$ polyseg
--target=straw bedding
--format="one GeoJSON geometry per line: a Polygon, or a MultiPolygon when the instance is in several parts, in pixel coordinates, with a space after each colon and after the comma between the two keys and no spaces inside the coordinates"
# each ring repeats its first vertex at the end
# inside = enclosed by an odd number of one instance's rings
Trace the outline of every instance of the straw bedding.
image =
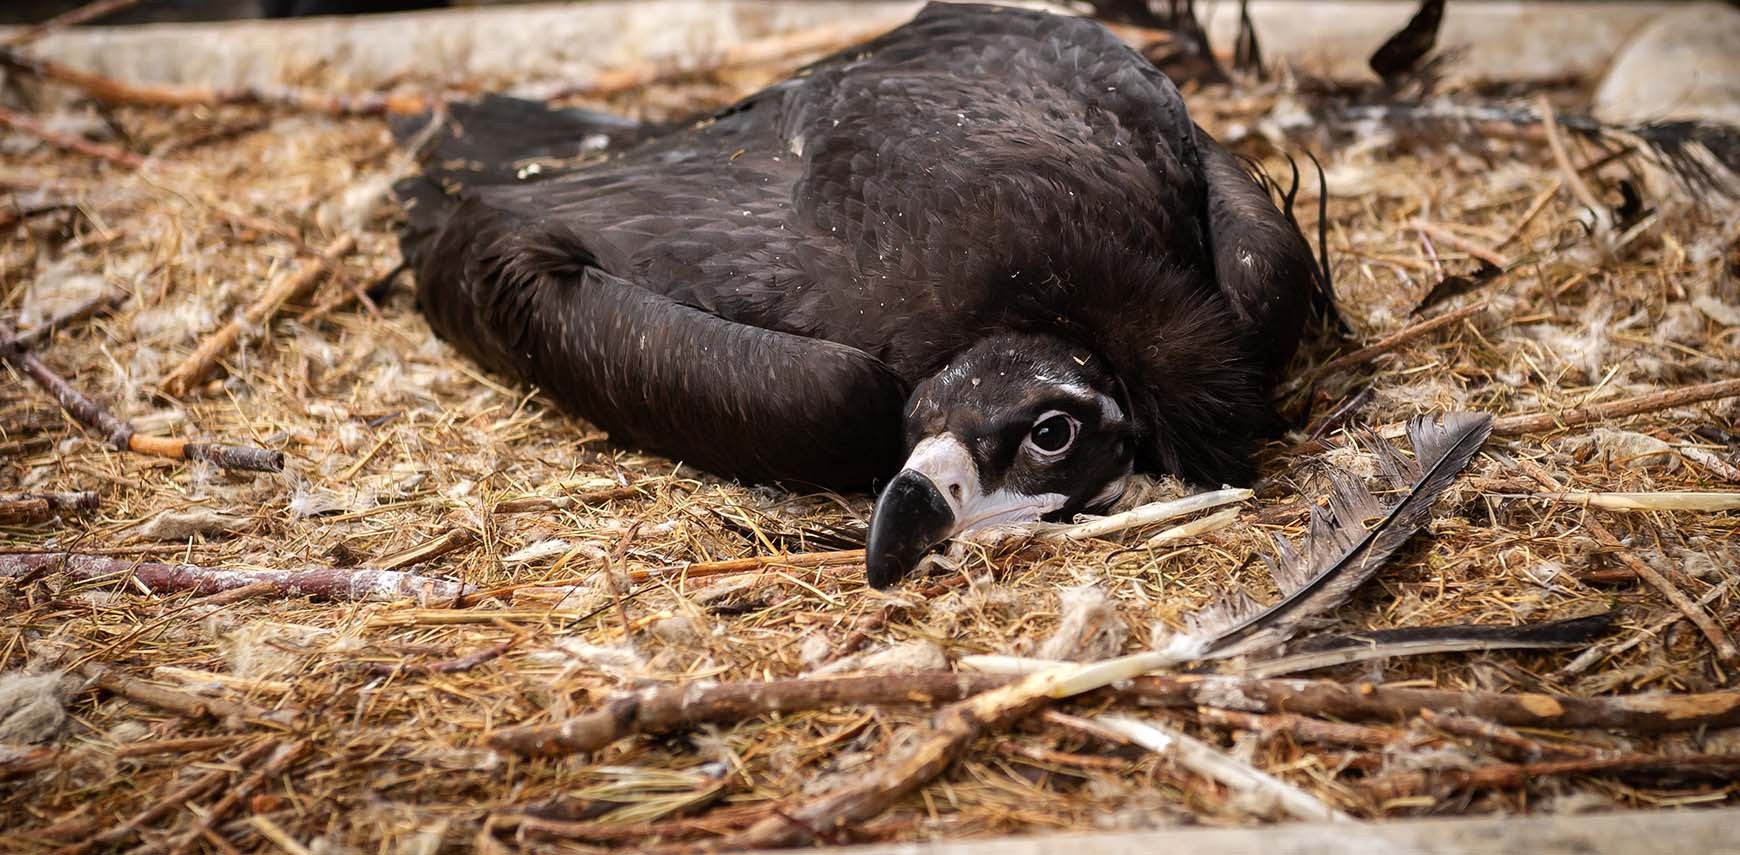
{"type": "MultiPolygon", "coordinates": [[[[1352,339],[1307,353],[1289,407],[1312,406],[1306,429],[1265,451],[1263,481],[1229,526],[1147,547],[1152,528],[1077,543],[1012,540],[960,549],[923,576],[883,594],[865,588],[861,564],[768,560],[735,573],[683,574],[685,564],[846,550],[870,499],[741,486],[612,443],[535,392],[480,373],[431,334],[402,285],[379,303],[342,298],[395,266],[394,206],[379,203],[386,178],[403,165],[380,120],[238,106],[96,110],[57,93],[36,114],[57,129],[151,156],[143,170],[59,150],[22,131],[0,136],[7,224],[0,238],[0,314],[25,329],[105,291],[131,295],[117,312],[64,330],[37,349],[45,363],[146,433],[256,445],[285,453],[283,473],[251,473],[113,450],[13,369],[0,387],[0,482],[26,492],[96,491],[100,509],[4,528],[5,553],[56,550],[232,570],[366,567],[435,540],[449,551],[398,569],[513,593],[454,609],[451,597],[362,602],[264,592],[215,604],[202,593],[151,593],[121,577],[79,580],[51,569],[0,583],[0,674],[0,697],[0,824],[24,852],[98,839],[120,846],[358,851],[703,844],[868,771],[928,718],[930,704],[845,704],[629,737],[589,754],[525,759],[488,741],[502,727],[562,721],[631,688],[947,668],[973,653],[1088,659],[1146,648],[1231,588],[1273,597],[1261,560],[1273,533],[1297,534],[1330,469],[1369,477],[1374,459],[1338,427],[1310,446],[1304,435],[1359,396],[1348,426],[1380,426],[1447,409],[1545,414],[1732,377],[1740,359],[1740,224],[1730,203],[1655,180],[1637,222],[1596,232],[1540,134],[1423,133],[1375,126],[1270,141],[1318,152],[1328,175],[1328,243],[1352,339]],[[265,287],[346,234],[358,244],[312,292],[247,332],[209,380],[174,400],[156,395],[162,377],[265,287]],[[1342,371],[1312,374],[1324,360],[1479,299],[1487,308],[1342,371]],[[1476,270],[1480,252],[1501,256],[1511,271],[1415,315],[1416,305],[1444,277],[1476,270]],[[179,712],[116,690],[118,676],[214,704],[179,712]],[[580,496],[522,513],[497,513],[503,501],[580,496]],[[232,790],[240,795],[200,834],[202,820],[232,790]]],[[[1493,440],[1438,506],[1428,529],[1332,621],[1339,630],[1549,620],[1619,610],[1602,652],[1565,671],[1581,651],[1449,654],[1354,664],[1304,676],[1393,687],[1585,696],[1723,692],[1735,668],[1625,558],[1654,567],[1731,634],[1740,631],[1738,515],[1719,511],[1603,511],[1559,500],[1504,457],[1530,458],[1572,491],[1644,493],[1736,490],[1740,401],[1731,397],[1493,440]],[[1590,534],[1592,518],[1620,539],[1618,550],[1590,534]]],[[[1085,717],[1107,709],[1175,727],[1358,818],[1659,808],[1740,802],[1739,777],[1569,772],[1495,786],[1457,786],[1455,772],[1545,756],[1738,754],[1740,730],[1537,729],[1481,738],[1429,714],[1366,722],[1341,741],[1191,705],[1148,708],[1103,692],[1053,709],[1085,717]],[[1418,771],[1423,784],[1377,787],[1418,771]]],[[[1157,755],[1037,716],[979,739],[943,774],[837,839],[888,840],[1259,821],[1278,813],[1157,755]]],[[[1286,175],[1263,134],[1297,105],[1285,84],[1192,91],[1198,119],[1286,175]]],[[[771,65],[582,103],[659,119],[722,103],[783,73],[771,65]]],[[[1623,165],[1609,163],[1585,176],[1616,202],[1623,165]]],[[[1156,481],[1125,503],[1182,496],[1183,485],[1156,481]]],[[[1315,232],[1317,190],[1305,181],[1299,216],[1315,232]]]]}

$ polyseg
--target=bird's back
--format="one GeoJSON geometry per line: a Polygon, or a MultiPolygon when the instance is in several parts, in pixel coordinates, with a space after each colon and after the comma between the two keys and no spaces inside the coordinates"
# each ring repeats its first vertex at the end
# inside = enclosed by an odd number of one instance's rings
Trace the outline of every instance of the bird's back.
{"type": "MultiPolygon", "coordinates": [[[[940,3],[926,8],[915,21],[875,41],[816,63],[800,75],[713,116],[680,126],[559,177],[472,189],[479,216],[507,212],[562,224],[603,269],[676,300],[741,323],[841,342],[878,357],[911,381],[932,369],[973,330],[1003,322],[1037,284],[1093,252],[1134,255],[1190,270],[1204,268],[1203,197],[1194,129],[1172,84],[1098,24],[1072,17],[940,3]]],[[[1123,303],[1141,295],[1107,293],[1104,298],[1123,303]]]]}

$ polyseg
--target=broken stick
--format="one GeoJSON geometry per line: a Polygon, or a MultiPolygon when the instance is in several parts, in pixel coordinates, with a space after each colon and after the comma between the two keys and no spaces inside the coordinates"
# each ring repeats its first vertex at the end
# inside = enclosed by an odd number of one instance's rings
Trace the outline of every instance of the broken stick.
{"type": "Polygon", "coordinates": [[[104,77],[50,61],[26,56],[10,49],[0,49],[0,66],[13,71],[70,86],[97,100],[113,105],[175,107],[237,105],[252,105],[287,108],[339,117],[354,116],[409,115],[428,111],[439,100],[417,95],[399,95],[371,93],[352,96],[287,88],[228,88],[160,86],[129,83],[104,77]]]}
{"type": "Polygon", "coordinates": [[[403,599],[424,597],[435,600],[450,600],[465,593],[469,585],[401,572],[368,568],[312,568],[296,570],[218,570],[191,565],[128,561],[75,553],[43,552],[0,555],[0,578],[15,578],[42,573],[62,572],[79,581],[111,580],[123,584],[131,580],[158,594],[187,592],[210,594],[260,583],[272,583],[283,597],[313,596],[338,600],[389,602],[403,599]]]}
{"type": "Polygon", "coordinates": [[[222,357],[233,348],[246,330],[266,323],[288,302],[306,295],[323,276],[357,247],[354,235],[345,234],[332,241],[316,257],[305,262],[293,272],[282,277],[243,312],[241,317],[233,319],[203,341],[190,356],[165,376],[160,385],[162,392],[172,396],[183,395],[205,380],[222,357]]]}
{"type": "Polygon", "coordinates": [[[61,133],[32,118],[8,109],[0,108],[0,126],[9,127],[39,139],[55,147],[112,163],[125,168],[136,170],[142,168],[147,163],[145,159],[131,152],[61,133]]]}
{"type": "Polygon", "coordinates": [[[72,511],[85,512],[97,509],[99,499],[95,492],[83,491],[77,492],[33,493],[0,493],[0,525],[32,524],[47,521],[60,511],[72,511]]]}
{"type": "MultiPolygon", "coordinates": [[[[1552,728],[1606,728],[1637,732],[1662,732],[1740,726],[1740,691],[1588,698],[1526,693],[1466,692],[1339,683],[1335,681],[1188,675],[1139,677],[1115,690],[1121,698],[1155,706],[1231,709],[1246,713],[1277,713],[1351,720],[1403,722],[1425,710],[1452,711],[1513,727],[1552,728]]],[[[529,756],[556,756],[595,750],[632,735],[673,731],[706,723],[731,722],[772,713],[810,710],[850,704],[945,703],[1015,682],[1020,675],[962,672],[922,671],[893,674],[868,674],[712,684],[683,684],[651,688],[616,698],[594,710],[560,723],[507,728],[489,736],[491,746],[529,756]]],[[[1241,726],[1255,721],[1220,716],[1213,722],[1241,726]]]]}
{"type": "Polygon", "coordinates": [[[1626,754],[1610,757],[1565,760],[1523,764],[1496,764],[1470,769],[1399,773],[1383,777],[1367,785],[1366,789],[1375,799],[1386,800],[1439,790],[1519,789],[1533,778],[1570,775],[1616,775],[1660,778],[1732,781],[1740,771],[1740,754],[1703,754],[1680,756],[1626,754]]]}
{"type": "Polygon", "coordinates": [[[283,469],[283,453],[256,447],[195,442],[188,439],[139,435],[131,424],[116,417],[50,369],[33,352],[19,346],[9,326],[0,323],[0,360],[12,364],[53,396],[61,407],[83,425],[100,434],[112,448],[174,459],[205,461],[225,469],[277,472],[283,469]]]}

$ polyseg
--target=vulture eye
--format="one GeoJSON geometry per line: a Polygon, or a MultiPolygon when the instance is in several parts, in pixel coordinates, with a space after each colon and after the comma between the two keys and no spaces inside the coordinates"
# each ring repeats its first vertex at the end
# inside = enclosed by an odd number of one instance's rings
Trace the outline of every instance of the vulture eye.
{"type": "Polygon", "coordinates": [[[1070,447],[1076,436],[1079,424],[1077,420],[1063,412],[1051,411],[1036,420],[1023,445],[1031,447],[1040,457],[1055,457],[1060,455],[1070,447]]]}

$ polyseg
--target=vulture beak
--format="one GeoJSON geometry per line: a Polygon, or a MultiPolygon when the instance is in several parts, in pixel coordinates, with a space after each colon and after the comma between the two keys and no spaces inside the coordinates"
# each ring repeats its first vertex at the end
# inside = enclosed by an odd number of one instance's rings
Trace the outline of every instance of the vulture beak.
{"type": "Polygon", "coordinates": [[[987,494],[982,487],[978,468],[963,442],[949,433],[924,439],[915,447],[901,472],[890,482],[877,501],[870,524],[866,554],[867,582],[876,589],[887,589],[911,571],[927,552],[953,535],[994,524],[1035,519],[1063,506],[1068,498],[1061,494],[1029,496],[1000,489],[987,494]]]}

